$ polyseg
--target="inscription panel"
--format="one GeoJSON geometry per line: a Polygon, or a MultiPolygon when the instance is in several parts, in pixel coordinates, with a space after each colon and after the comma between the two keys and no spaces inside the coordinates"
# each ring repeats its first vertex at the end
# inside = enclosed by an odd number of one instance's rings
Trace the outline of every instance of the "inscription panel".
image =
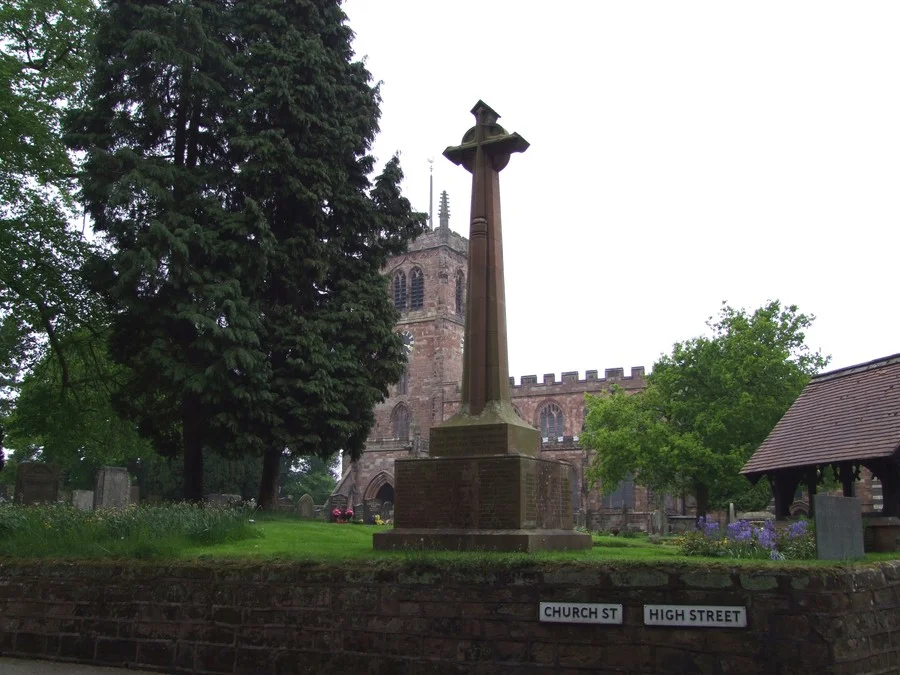
{"type": "Polygon", "coordinates": [[[482,425],[476,426],[432,428],[430,436],[430,455],[437,457],[451,457],[471,455],[504,454],[509,451],[507,430],[505,425],[482,425]]]}
{"type": "Polygon", "coordinates": [[[526,527],[533,527],[537,525],[538,513],[537,476],[535,470],[527,470],[524,472],[525,492],[525,513],[526,527]]]}

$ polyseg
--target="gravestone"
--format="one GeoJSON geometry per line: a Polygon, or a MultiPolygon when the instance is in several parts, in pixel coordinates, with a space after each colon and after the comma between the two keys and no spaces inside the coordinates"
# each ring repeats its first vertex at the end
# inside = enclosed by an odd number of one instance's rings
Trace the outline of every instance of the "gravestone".
{"type": "Polygon", "coordinates": [[[298,504],[298,513],[300,518],[307,519],[313,519],[315,516],[315,507],[313,498],[309,494],[305,494],[300,497],[298,504]]]}
{"type": "Polygon", "coordinates": [[[131,486],[129,494],[129,504],[134,505],[138,505],[140,502],[140,490],[139,486],[131,486]]]}
{"type": "Polygon", "coordinates": [[[72,495],[72,504],[75,509],[83,511],[89,511],[93,510],[94,492],[86,490],[73,490],[72,495]]]}
{"type": "Polygon", "coordinates": [[[772,513],[768,511],[758,511],[754,512],[745,512],[736,514],[736,520],[744,520],[756,524],[762,524],[770,520],[775,520],[776,516],[772,513]]]}
{"type": "Polygon", "coordinates": [[[24,505],[29,505],[41,503],[52,503],[58,500],[60,469],[54,465],[37,462],[23,462],[18,468],[13,502],[24,505]]]}
{"type": "Polygon", "coordinates": [[[817,558],[824,560],[838,560],[864,558],[863,524],[860,499],[855,497],[846,497],[815,494],[813,498],[813,506],[815,526],[817,558]]]}
{"type": "Polygon", "coordinates": [[[375,549],[426,549],[534,551],[590,548],[591,536],[573,531],[573,496],[570,485],[571,464],[539,457],[540,433],[519,416],[510,400],[499,174],[506,167],[512,154],[524,152],[530,144],[516,133],[508,133],[498,123],[499,115],[480,100],[471,111],[477,123],[464,134],[461,145],[446,148],[443,156],[472,173],[472,183],[463,368],[459,412],[430,430],[429,457],[395,459],[395,488],[394,531],[374,533],[373,542],[375,549]]]}
{"type": "Polygon", "coordinates": [[[328,497],[326,519],[330,522],[334,522],[335,520],[333,513],[335,509],[336,509],[342,512],[346,510],[349,501],[345,495],[335,494],[328,497]]]}
{"type": "Polygon", "coordinates": [[[95,486],[93,498],[93,508],[125,508],[129,502],[131,485],[127,469],[120,467],[102,467],[98,472],[95,478],[95,486]]]}
{"type": "Polygon", "coordinates": [[[229,493],[209,493],[206,498],[206,502],[211,506],[221,508],[226,508],[239,505],[242,500],[241,495],[229,493]]]}
{"type": "Polygon", "coordinates": [[[380,515],[383,521],[393,521],[394,513],[394,507],[393,503],[389,501],[385,501],[381,506],[380,515]]]}
{"type": "Polygon", "coordinates": [[[650,526],[651,534],[664,535],[668,535],[668,517],[665,511],[661,509],[656,509],[651,515],[651,522],[650,526]]]}

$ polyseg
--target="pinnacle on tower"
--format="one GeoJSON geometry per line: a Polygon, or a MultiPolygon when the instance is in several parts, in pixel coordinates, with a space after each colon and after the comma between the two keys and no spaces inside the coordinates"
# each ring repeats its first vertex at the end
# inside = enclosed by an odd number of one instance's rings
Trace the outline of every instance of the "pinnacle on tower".
{"type": "Polygon", "coordinates": [[[448,194],[446,190],[441,192],[439,208],[439,225],[441,229],[449,229],[449,211],[448,194]]]}

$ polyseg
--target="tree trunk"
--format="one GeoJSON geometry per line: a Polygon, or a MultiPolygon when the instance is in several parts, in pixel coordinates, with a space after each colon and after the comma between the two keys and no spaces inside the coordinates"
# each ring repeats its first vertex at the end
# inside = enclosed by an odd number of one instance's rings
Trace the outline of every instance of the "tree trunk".
{"type": "Polygon", "coordinates": [[[197,420],[198,412],[187,402],[182,405],[182,423],[184,466],[184,499],[189,502],[200,503],[203,498],[203,472],[202,437],[197,420]]]}
{"type": "Polygon", "coordinates": [[[275,510],[277,503],[280,480],[280,465],[282,453],[282,447],[268,449],[265,454],[259,496],[258,505],[261,510],[268,511],[275,510]]]}
{"type": "Polygon", "coordinates": [[[705,484],[699,483],[695,483],[695,487],[694,492],[697,504],[696,509],[696,517],[707,516],[709,498],[709,488],[705,484]]]}

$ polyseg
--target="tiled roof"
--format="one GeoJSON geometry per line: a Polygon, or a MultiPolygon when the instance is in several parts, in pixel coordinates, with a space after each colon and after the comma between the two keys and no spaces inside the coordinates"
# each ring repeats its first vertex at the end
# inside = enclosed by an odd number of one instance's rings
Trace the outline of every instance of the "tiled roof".
{"type": "Polygon", "coordinates": [[[741,473],[756,476],[777,469],[888,457],[900,453],[900,353],[877,360],[815,376],[784,416],[742,469],[741,473]]]}

